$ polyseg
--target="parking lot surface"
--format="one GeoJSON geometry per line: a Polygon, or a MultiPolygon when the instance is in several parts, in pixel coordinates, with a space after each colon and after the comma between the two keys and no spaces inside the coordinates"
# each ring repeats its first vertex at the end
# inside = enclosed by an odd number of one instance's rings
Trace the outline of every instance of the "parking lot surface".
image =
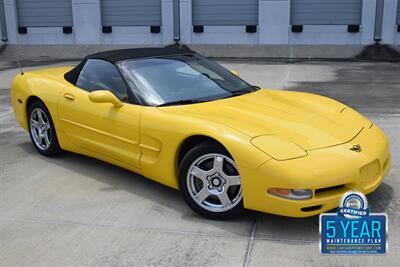
{"type": "MultiPolygon", "coordinates": [[[[28,134],[17,125],[10,103],[10,84],[18,69],[14,63],[0,61],[0,266],[165,266],[326,266],[397,266],[400,259],[400,170],[399,161],[400,141],[400,65],[391,63],[365,62],[300,62],[294,63],[227,61],[220,62],[227,67],[238,71],[243,78],[256,85],[270,88],[305,91],[329,96],[357,109],[371,119],[385,131],[390,139],[393,162],[391,171],[378,190],[367,196],[373,212],[387,212],[389,220],[389,250],[385,256],[322,256],[319,251],[318,217],[300,219],[283,217],[248,211],[240,218],[232,221],[215,221],[202,218],[192,212],[185,204],[177,191],[163,186],[130,172],[97,160],[67,152],[56,158],[49,158],[39,155],[31,144],[28,134]]],[[[46,62],[36,61],[29,64],[33,69],[48,66],[46,62]]],[[[68,65],[72,62],[59,62],[54,65],[68,65]]]]}

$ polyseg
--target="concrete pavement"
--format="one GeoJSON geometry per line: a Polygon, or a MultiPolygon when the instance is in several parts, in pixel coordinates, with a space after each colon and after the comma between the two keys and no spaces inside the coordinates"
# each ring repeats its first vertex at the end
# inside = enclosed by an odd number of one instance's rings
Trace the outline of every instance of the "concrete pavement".
{"type": "MultiPolygon", "coordinates": [[[[135,174],[100,161],[67,152],[58,158],[47,158],[39,155],[30,143],[29,136],[17,125],[9,103],[9,89],[12,78],[18,71],[13,63],[0,61],[0,266],[142,266],[146,265],[159,266],[290,266],[294,265],[307,266],[397,266],[400,259],[400,198],[399,163],[400,141],[400,65],[388,63],[348,62],[300,62],[293,64],[264,62],[222,61],[227,68],[237,70],[242,77],[254,84],[272,88],[313,92],[332,97],[358,109],[383,128],[391,140],[393,160],[392,170],[379,189],[368,197],[372,210],[378,212],[387,212],[389,217],[389,250],[386,256],[364,256],[360,257],[344,256],[321,256],[318,246],[318,217],[295,219],[248,211],[239,219],[225,222],[206,220],[196,215],[185,205],[178,192],[155,183],[135,174]]],[[[44,65],[41,61],[29,62],[29,66],[44,65]]],[[[59,62],[55,65],[65,65],[70,63],[59,62]]]]}

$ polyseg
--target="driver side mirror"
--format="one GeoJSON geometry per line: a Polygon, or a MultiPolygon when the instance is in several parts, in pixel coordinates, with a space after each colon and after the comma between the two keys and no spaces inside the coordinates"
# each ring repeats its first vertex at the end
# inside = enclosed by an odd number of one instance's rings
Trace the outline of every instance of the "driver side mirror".
{"type": "Polygon", "coordinates": [[[116,108],[119,108],[123,106],[123,104],[114,94],[107,90],[97,90],[99,91],[94,91],[89,93],[89,98],[91,102],[98,103],[109,103],[113,104],[116,108]]]}
{"type": "Polygon", "coordinates": [[[235,70],[231,70],[231,74],[232,73],[238,77],[240,77],[239,73],[235,70]]]}

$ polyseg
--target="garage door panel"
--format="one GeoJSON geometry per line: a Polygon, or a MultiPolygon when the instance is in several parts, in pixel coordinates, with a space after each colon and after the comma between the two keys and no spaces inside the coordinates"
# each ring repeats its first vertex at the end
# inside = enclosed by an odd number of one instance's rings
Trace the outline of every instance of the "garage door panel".
{"type": "Polygon", "coordinates": [[[258,0],[192,0],[192,17],[194,25],[225,26],[257,25],[258,25],[258,0]]]}
{"type": "Polygon", "coordinates": [[[65,0],[67,1],[61,0],[54,0],[50,1],[42,0],[17,0],[18,1],[16,2],[23,3],[23,8],[26,9],[36,8],[41,7],[41,8],[45,7],[50,8],[60,8],[71,7],[71,1],[65,0]]]}
{"type": "Polygon", "coordinates": [[[72,4],[70,0],[16,0],[17,7],[18,25],[24,27],[52,27],[71,26],[73,25],[72,12],[72,4]]]}
{"type": "Polygon", "coordinates": [[[161,0],[117,0],[119,1],[111,0],[101,0],[102,20],[102,24],[109,26],[139,26],[160,25],[162,24],[161,13],[161,0]]]}
{"type": "Polygon", "coordinates": [[[400,0],[398,0],[397,7],[397,25],[400,25],[400,0]]]}
{"type": "Polygon", "coordinates": [[[361,24],[362,8],[362,0],[291,0],[291,25],[338,25],[361,24]]]}

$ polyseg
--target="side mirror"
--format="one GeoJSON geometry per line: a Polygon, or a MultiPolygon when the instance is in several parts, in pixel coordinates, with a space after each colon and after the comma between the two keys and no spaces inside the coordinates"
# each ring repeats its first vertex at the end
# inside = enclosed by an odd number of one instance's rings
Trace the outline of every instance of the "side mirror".
{"type": "Polygon", "coordinates": [[[109,103],[113,104],[116,108],[119,108],[123,106],[123,104],[114,94],[109,91],[105,90],[97,90],[99,91],[94,91],[90,93],[89,94],[89,100],[95,103],[109,103]]]}
{"type": "Polygon", "coordinates": [[[231,74],[232,73],[238,77],[240,77],[239,73],[235,70],[231,70],[231,74]]]}

